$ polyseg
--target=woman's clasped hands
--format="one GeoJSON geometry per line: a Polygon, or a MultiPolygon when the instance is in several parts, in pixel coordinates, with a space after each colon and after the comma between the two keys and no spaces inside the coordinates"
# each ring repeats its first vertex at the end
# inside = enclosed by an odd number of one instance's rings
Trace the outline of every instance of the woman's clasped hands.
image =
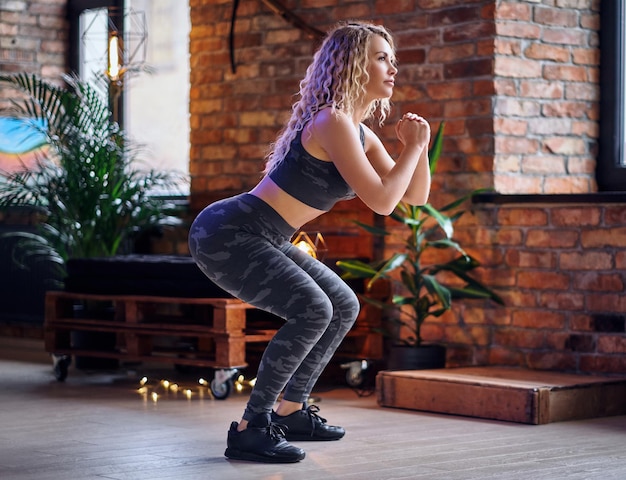
{"type": "Polygon", "coordinates": [[[396,135],[400,142],[404,145],[414,144],[427,146],[430,142],[430,126],[426,119],[412,112],[406,112],[396,125],[396,135]]]}

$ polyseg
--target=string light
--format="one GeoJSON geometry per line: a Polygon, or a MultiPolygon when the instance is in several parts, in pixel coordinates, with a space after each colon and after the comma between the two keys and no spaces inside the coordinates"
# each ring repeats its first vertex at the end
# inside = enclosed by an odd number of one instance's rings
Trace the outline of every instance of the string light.
{"type": "MultiPolygon", "coordinates": [[[[177,394],[181,393],[183,398],[190,400],[193,398],[202,401],[205,397],[213,399],[213,394],[211,390],[211,382],[203,378],[198,379],[197,384],[199,387],[195,388],[187,386],[182,386],[167,379],[162,379],[155,381],[151,381],[146,375],[139,380],[139,385],[136,391],[141,395],[144,402],[151,400],[155,404],[159,401],[167,399],[173,400],[182,398],[177,394]]],[[[247,381],[243,375],[238,375],[236,379],[233,381],[234,391],[238,393],[242,392],[247,388],[255,386],[256,378],[247,381]]]]}
{"type": "Polygon", "coordinates": [[[240,375],[235,382],[235,387],[237,391],[238,392],[242,392],[244,387],[243,385],[244,377],[243,375],[240,375]]]}
{"type": "Polygon", "coordinates": [[[239,375],[239,377],[234,381],[234,385],[235,389],[238,393],[242,392],[246,386],[253,387],[254,387],[256,381],[256,377],[248,381],[246,381],[243,375],[239,375]]]}

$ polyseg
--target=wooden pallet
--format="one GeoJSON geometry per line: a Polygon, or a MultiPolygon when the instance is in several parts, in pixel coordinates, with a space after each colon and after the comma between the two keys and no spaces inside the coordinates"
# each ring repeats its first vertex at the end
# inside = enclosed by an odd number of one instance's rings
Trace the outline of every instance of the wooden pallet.
{"type": "Polygon", "coordinates": [[[246,310],[253,307],[239,300],[231,298],[189,298],[127,295],[100,295],[54,291],[46,294],[44,337],[46,351],[59,355],[72,355],[122,359],[129,361],[159,361],[177,364],[219,368],[245,367],[245,342],[246,310]],[[114,333],[117,338],[115,348],[103,350],[77,347],[72,344],[72,332],[89,332],[114,333]],[[76,304],[91,305],[109,304],[108,314],[102,315],[87,307],[82,315],[75,315],[76,304]]]}
{"type": "MultiPolygon", "coordinates": [[[[57,355],[73,355],[83,357],[110,358],[133,362],[157,361],[181,365],[215,368],[246,367],[246,344],[268,342],[274,335],[282,322],[266,325],[254,325],[247,321],[247,311],[256,308],[235,298],[203,298],[169,297],[142,295],[119,295],[89,294],[60,291],[51,291],[46,294],[44,329],[45,351],[57,355]],[[89,333],[114,335],[116,339],[114,348],[85,347],[72,341],[76,333],[89,333]],[[95,305],[107,304],[106,314],[86,307],[81,315],[76,313],[76,305],[95,305]]],[[[377,331],[381,321],[380,310],[366,303],[362,309],[356,323],[344,342],[339,353],[345,357],[375,359],[382,358],[382,337],[377,331]]]]}
{"type": "Polygon", "coordinates": [[[509,421],[530,424],[543,424],[560,421],[626,414],[626,378],[604,377],[568,374],[553,372],[494,367],[472,367],[434,370],[394,371],[379,372],[376,381],[378,404],[383,406],[509,421]]]}

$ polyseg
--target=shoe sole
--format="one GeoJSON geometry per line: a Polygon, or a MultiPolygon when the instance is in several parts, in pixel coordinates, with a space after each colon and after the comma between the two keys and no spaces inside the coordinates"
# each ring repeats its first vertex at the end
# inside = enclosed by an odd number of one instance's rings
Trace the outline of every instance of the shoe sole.
{"type": "Polygon", "coordinates": [[[299,435],[300,434],[292,434],[286,433],[285,438],[288,442],[297,441],[336,441],[344,437],[344,435],[339,436],[335,437],[322,437],[303,434],[299,435]]]}
{"type": "Polygon", "coordinates": [[[225,456],[230,459],[267,463],[296,463],[304,459],[305,455],[304,452],[301,456],[295,457],[273,457],[260,455],[231,448],[227,448],[225,452],[225,456]]]}

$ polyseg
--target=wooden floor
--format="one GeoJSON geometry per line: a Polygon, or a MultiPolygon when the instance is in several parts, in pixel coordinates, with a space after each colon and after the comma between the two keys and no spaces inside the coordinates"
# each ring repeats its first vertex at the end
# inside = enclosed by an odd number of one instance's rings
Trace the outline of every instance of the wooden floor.
{"type": "Polygon", "coordinates": [[[536,426],[424,413],[377,407],[374,396],[361,396],[340,384],[316,392],[322,416],[347,428],[346,437],[338,442],[298,443],[308,452],[305,460],[298,464],[272,465],[228,461],[223,456],[227,429],[231,420],[239,419],[245,402],[246,394],[235,394],[222,401],[212,399],[209,393],[200,396],[195,377],[177,374],[174,370],[124,369],[113,374],[88,374],[71,369],[67,381],[61,384],[54,379],[49,364],[38,361],[0,360],[0,480],[65,480],[256,479],[279,480],[302,479],[314,480],[467,479],[603,479],[626,479],[626,416],[536,426]],[[182,392],[165,394],[157,382],[164,377],[194,391],[189,401],[182,392]],[[139,380],[144,373],[149,375],[150,389],[160,388],[162,395],[156,402],[138,392],[139,380]]]}

